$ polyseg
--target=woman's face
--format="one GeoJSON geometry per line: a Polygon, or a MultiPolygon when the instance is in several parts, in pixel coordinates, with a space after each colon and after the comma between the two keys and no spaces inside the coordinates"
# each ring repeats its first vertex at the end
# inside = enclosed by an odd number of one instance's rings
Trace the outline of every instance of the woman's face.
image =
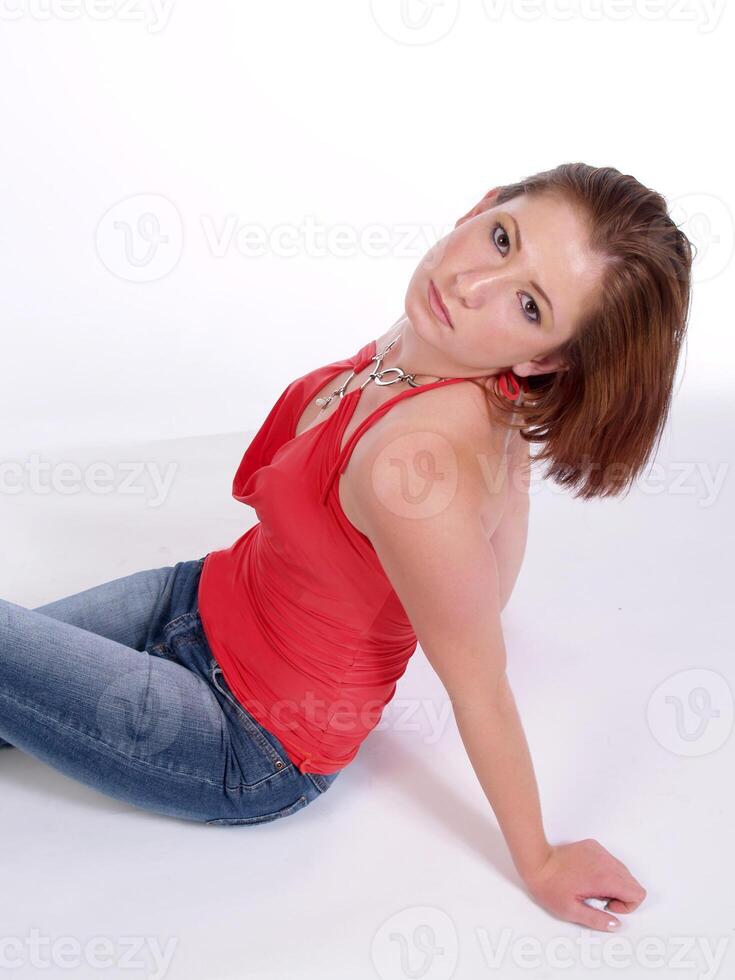
{"type": "Polygon", "coordinates": [[[409,282],[405,300],[406,313],[417,338],[458,374],[477,375],[498,373],[512,367],[518,376],[547,373],[563,367],[563,361],[552,352],[574,333],[586,309],[594,302],[601,279],[603,260],[590,251],[584,217],[561,197],[548,193],[518,196],[501,205],[495,205],[496,188],[456,223],[455,229],[437,243],[422,259],[409,282]],[[443,324],[433,311],[429,293],[430,280],[438,290],[453,327],[443,324]]]}

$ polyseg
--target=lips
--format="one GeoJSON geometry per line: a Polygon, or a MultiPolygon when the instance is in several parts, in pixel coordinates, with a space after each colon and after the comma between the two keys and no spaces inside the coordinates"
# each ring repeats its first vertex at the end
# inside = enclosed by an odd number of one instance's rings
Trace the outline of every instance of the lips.
{"type": "Polygon", "coordinates": [[[429,288],[430,298],[436,306],[442,313],[445,318],[448,325],[453,329],[453,325],[447,309],[437,288],[434,283],[430,279],[429,288]]]}

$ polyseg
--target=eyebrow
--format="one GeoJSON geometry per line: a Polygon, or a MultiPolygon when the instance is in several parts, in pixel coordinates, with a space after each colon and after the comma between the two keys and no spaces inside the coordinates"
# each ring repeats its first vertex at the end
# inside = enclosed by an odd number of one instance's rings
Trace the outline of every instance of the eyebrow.
{"type": "MultiPolygon", "coordinates": [[[[519,251],[522,249],[522,242],[520,229],[517,221],[512,214],[508,213],[508,215],[514,227],[515,235],[517,243],[517,247],[519,251]]],[[[554,310],[550,299],[540,285],[533,281],[529,281],[530,285],[537,290],[537,291],[547,303],[553,314],[554,310]]]]}

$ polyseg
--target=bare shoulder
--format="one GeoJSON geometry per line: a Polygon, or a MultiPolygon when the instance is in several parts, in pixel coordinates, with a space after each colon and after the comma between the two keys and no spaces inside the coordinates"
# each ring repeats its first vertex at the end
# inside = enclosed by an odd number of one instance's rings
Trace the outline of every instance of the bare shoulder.
{"type": "Polygon", "coordinates": [[[493,422],[484,391],[480,385],[469,382],[439,386],[423,392],[418,391],[394,405],[363,434],[356,445],[344,474],[342,494],[347,515],[363,533],[387,509],[403,512],[404,516],[426,514],[433,508],[445,513],[451,508],[479,514],[487,534],[500,519],[507,495],[508,449],[506,445],[507,430],[493,422]]]}
{"type": "Polygon", "coordinates": [[[358,442],[354,452],[368,452],[383,440],[393,438],[397,432],[415,432],[434,431],[449,439],[454,445],[475,446],[479,449],[487,445],[493,426],[485,393],[480,385],[469,380],[462,383],[442,385],[423,391],[418,390],[391,407],[365,434],[358,442]]]}

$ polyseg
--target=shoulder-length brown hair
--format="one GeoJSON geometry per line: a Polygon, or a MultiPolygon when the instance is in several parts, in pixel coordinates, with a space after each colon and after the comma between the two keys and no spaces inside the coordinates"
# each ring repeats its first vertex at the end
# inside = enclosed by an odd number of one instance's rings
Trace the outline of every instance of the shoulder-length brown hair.
{"type": "Polygon", "coordinates": [[[517,379],[523,392],[515,404],[500,392],[495,379],[487,387],[487,398],[505,424],[519,430],[526,441],[543,445],[533,459],[551,463],[545,475],[584,499],[626,493],[657,448],[669,412],[676,370],[690,309],[691,243],[669,216],[664,197],[616,169],[569,162],[502,188],[493,204],[501,204],[520,194],[556,192],[581,209],[588,220],[591,249],[605,258],[602,283],[598,299],[571,338],[555,351],[563,355],[567,370],[517,379]]]}

